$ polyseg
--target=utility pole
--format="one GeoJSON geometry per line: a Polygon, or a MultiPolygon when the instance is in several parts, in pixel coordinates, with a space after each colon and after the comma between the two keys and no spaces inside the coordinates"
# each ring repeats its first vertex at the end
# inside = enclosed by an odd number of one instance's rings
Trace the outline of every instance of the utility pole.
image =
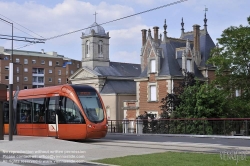
{"type": "MultiPolygon", "coordinates": [[[[11,141],[13,140],[13,23],[10,22],[1,18],[0,19],[1,20],[10,24],[11,24],[12,28],[12,34],[11,39],[5,38],[4,39],[5,39],[12,40],[11,56],[11,60],[9,64],[9,141],[11,141]]],[[[40,40],[32,43],[44,43],[44,39],[29,38],[29,39],[40,40]]],[[[16,40],[19,41],[23,41],[30,42],[32,41],[27,41],[26,39],[24,40],[16,40]]],[[[0,35],[1,36],[8,36],[6,35],[0,35]]],[[[17,38],[21,38],[23,37],[19,37],[17,38]]],[[[0,38],[1,39],[2,39],[4,38],[0,38]]]]}

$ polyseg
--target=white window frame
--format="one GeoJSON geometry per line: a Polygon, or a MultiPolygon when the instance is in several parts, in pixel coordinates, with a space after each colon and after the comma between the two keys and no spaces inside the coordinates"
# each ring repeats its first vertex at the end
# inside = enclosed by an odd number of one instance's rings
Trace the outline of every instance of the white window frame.
{"type": "Polygon", "coordinates": [[[24,59],[24,64],[28,64],[28,59],[24,59]]]}
{"type": "Polygon", "coordinates": [[[24,77],[24,81],[28,81],[28,77],[24,77]]]}
{"type": "Polygon", "coordinates": [[[191,59],[187,59],[187,69],[186,67],[187,71],[187,72],[191,72],[191,59]]]}
{"type": "Polygon", "coordinates": [[[148,101],[151,101],[156,102],[158,98],[157,95],[158,97],[157,88],[157,84],[155,83],[150,83],[148,86],[148,101]]]}
{"type": "Polygon", "coordinates": [[[32,64],[36,64],[36,60],[32,60],[32,64]]]}
{"type": "Polygon", "coordinates": [[[49,61],[49,66],[52,66],[52,61],[49,61]]]}
{"type": "Polygon", "coordinates": [[[58,75],[61,75],[61,70],[58,70],[58,75]]]}
{"type": "Polygon", "coordinates": [[[17,76],[17,82],[19,82],[19,76],[17,76]]]}
{"type": "Polygon", "coordinates": [[[9,70],[9,66],[5,66],[5,70],[9,70]]]}
{"type": "Polygon", "coordinates": [[[19,73],[19,67],[17,67],[17,73],[19,73]]]}
{"type": "Polygon", "coordinates": [[[60,64],[59,61],[56,61],[56,65],[58,66],[60,64]]]}
{"type": "Polygon", "coordinates": [[[51,82],[52,82],[52,78],[49,78],[48,81],[51,82]]]}
{"type": "Polygon", "coordinates": [[[16,63],[20,63],[20,59],[18,58],[16,58],[16,63]]]}
{"type": "Polygon", "coordinates": [[[156,60],[155,59],[151,59],[150,62],[150,71],[151,73],[155,73],[156,71],[156,60]]]}
{"type": "Polygon", "coordinates": [[[28,68],[24,68],[24,72],[28,72],[28,68]]]}
{"type": "Polygon", "coordinates": [[[5,76],[5,80],[9,80],[9,76],[5,76]]]}
{"type": "Polygon", "coordinates": [[[61,84],[61,78],[58,78],[58,83],[61,84]]]}
{"type": "Polygon", "coordinates": [[[41,60],[41,64],[45,64],[45,60],[41,60]]]}
{"type": "Polygon", "coordinates": [[[49,68],[49,74],[53,73],[52,72],[51,68],[50,70],[49,68]]]}

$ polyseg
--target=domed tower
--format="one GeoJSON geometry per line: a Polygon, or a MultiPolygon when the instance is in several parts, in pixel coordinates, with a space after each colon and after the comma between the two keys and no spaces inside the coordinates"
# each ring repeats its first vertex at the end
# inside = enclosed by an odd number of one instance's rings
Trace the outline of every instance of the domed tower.
{"type": "Polygon", "coordinates": [[[105,31],[103,27],[94,22],[90,27],[90,28],[85,31],[85,33],[82,33],[82,38],[81,36],[82,42],[82,66],[85,67],[90,67],[88,68],[93,69],[97,66],[109,66],[109,37],[109,33],[105,33],[105,31]]]}

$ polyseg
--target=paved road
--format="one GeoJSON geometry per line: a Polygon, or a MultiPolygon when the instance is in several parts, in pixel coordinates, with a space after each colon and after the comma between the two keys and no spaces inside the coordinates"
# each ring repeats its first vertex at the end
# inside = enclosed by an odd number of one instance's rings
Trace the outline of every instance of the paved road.
{"type": "Polygon", "coordinates": [[[229,151],[244,151],[245,154],[250,154],[250,139],[247,140],[238,138],[239,139],[217,138],[201,138],[186,136],[156,135],[139,135],[109,134],[103,139],[79,141],[70,141],[60,140],[50,137],[38,137],[18,136],[14,136],[13,141],[8,141],[8,137],[6,135],[4,140],[0,140],[0,157],[0,166],[14,166],[14,164],[1,162],[1,160],[10,160],[3,156],[11,154],[8,152],[19,151],[15,155],[22,156],[17,160],[34,161],[37,163],[15,163],[15,166],[19,165],[26,166],[40,166],[44,165],[53,166],[62,166],[66,165],[75,166],[80,166],[84,165],[89,166],[99,165],[96,163],[91,163],[90,161],[107,158],[120,157],[130,155],[137,155],[155,153],[159,152],[174,151],[203,152],[216,153],[220,156],[220,152],[229,151]],[[73,152],[68,155],[73,155],[73,157],[67,159],[77,161],[77,163],[71,164],[61,163],[62,158],[52,159],[48,157],[43,157],[43,155],[60,155],[60,152],[73,152]],[[83,158],[78,159],[74,158],[75,152],[72,151],[83,152],[83,158]],[[37,158],[31,155],[36,155],[37,152],[39,156],[37,158]],[[85,161],[78,163],[81,159],[85,161]]]}
{"type": "Polygon", "coordinates": [[[166,135],[146,135],[126,134],[114,134],[110,133],[103,139],[106,140],[111,140],[130,141],[138,141],[157,142],[177,142],[196,143],[215,144],[219,144],[229,146],[248,147],[250,147],[250,137],[249,135],[249,139],[241,139],[241,137],[238,137],[238,139],[235,137],[227,136],[229,137],[212,137],[208,138],[206,137],[186,136],[178,136],[170,135],[172,136],[166,135]]]}

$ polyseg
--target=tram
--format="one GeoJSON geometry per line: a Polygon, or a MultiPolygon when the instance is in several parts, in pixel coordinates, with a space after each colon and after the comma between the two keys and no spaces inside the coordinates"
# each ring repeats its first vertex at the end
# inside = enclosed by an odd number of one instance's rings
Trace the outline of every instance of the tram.
{"type": "MultiPolygon", "coordinates": [[[[90,139],[96,139],[105,137],[108,129],[107,124],[106,111],[100,95],[93,87],[85,85],[71,85],[67,84],[63,85],[17,91],[13,93],[13,122],[14,134],[26,136],[42,136],[55,137],[59,139],[75,140],[90,139]]],[[[9,103],[5,102],[4,105],[4,133],[8,135],[9,127],[9,103]]],[[[7,96],[7,101],[9,100],[7,96]]]]}

